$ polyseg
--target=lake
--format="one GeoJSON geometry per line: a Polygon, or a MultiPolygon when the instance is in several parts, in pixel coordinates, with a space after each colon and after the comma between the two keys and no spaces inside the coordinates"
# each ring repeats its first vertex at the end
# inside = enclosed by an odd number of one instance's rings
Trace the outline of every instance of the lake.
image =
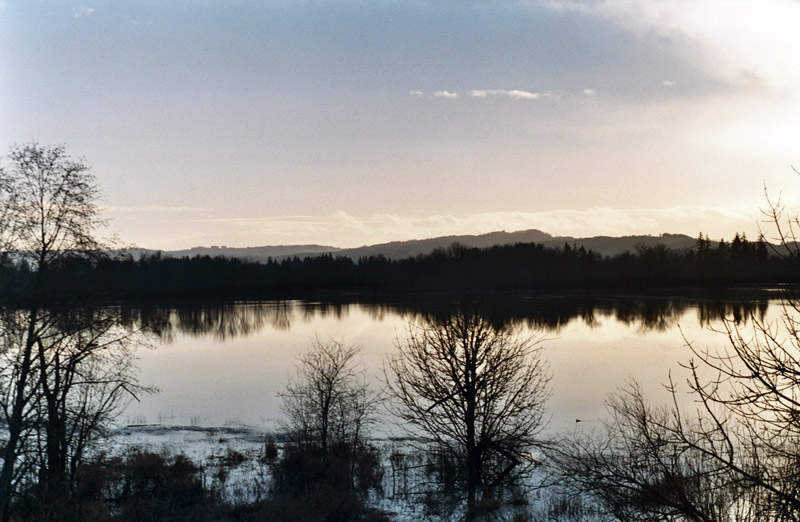
{"type": "MultiPolygon", "coordinates": [[[[131,311],[138,320],[153,325],[159,336],[153,347],[139,350],[140,383],[161,389],[130,404],[119,421],[123,424],[156,424],[206,427],[243,425],[269,431],[280,428],[280,395],[296,366],[298,355],[308,348],[312,338],[341,340],[362,347],[361,358],[370,382],[380,388],[383,364],[405,337],[407,325],[429,314],[449,313],[458,299],[420,297],[381,301],[358,298],[329,301],[275,301],[166,305],[131,311]]],[[[536,335],[552,375],[548,431],[557,432],[574,429],[577,420],[593,424],[604,415],[606,397],[631,379],[637,379],[654,403],[670,399],[663,387],[671,372],[674,379],[684,384],[688,372],[680,366],[692,357],[685,338],[697,348],[724,348],[728,341],[720,332],[723,316],[732,319],[743,328],[751,328],[752,318],[776,320],[781,310],[779,291],[739,290],[711,296],[698,293],[679,294],[503,295],[481,300],[480,308],[494,323],[512,323],[525,335],[536,335]]],[[[396,431],[391,419],[385,417],[380,430],[386,434],[396,431]]],[[[678,399],[690,407],[692,398],[682,393],[678,399]]]]}

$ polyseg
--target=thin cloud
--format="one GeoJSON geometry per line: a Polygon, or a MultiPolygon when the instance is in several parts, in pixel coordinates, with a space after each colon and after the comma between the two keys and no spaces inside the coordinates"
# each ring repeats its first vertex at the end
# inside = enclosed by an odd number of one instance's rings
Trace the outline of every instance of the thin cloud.
{"type": "Polygon", "coordinates": [[[439,90],[434,92],[434,96],[436,97],[440,97],[448,99],[454,99],[459,97],[459,94],[456,92],[451,92],[447,90],[439,90]]]}
{"type": "Polygon", "coordinates": [[[477,98],[485,98],[491,96],[497,96],[508,97],[514,99],[530,99],[534,100],[541,97],[540,93],[514,89],[513,90],[499,89],[484,89],[482,90],[473,90],[468,92],[469,96],[477,98]]]}
{"type": "Polygon", "coordinates": [[[409,95],[413,97],[419,97],[423,96],[424,93],[421,91],[417,90],[413,90],[409,92],[409,95]]]}
{"type": "Polygon", "coordinates": [[[589,88],[582,90],[583,94],[584,94],[588,96],[593,96],[596,94],[596,90],[589,88]]]}
{"type": "Polygon", "coordinates": [[[96,9],[83,6],[79,7],[73,8],[73,16],[76,18],[86,17],[92,15],[96,9]]]}
{"type": "Polygon", "coordinates": [[[672,87],[676,85],[677,85],[677,81],[673,80],[666,80],[662,82],[662,85],[668,87],[672,87]]]}
{"type": "Polygon", "coordinates": [[[538,93],[531,92],[520,90],[511,90],[506,93],[506,95],[514,99],[538,99],[541,95],[538,93]]]}

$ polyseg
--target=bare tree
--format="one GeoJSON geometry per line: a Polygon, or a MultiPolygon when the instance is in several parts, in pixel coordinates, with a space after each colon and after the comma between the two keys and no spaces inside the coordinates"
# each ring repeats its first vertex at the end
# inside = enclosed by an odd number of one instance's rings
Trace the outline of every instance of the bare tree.
{"type": "MultiPolygon", "coordinates": [[[[701,407],[702,418],[694,425],[686,419],[676,400],[673,404],[673,420],[667,427],[673,436],[684,448],[702,455],[726,471],[730,477],[729,486],[745,486],[751,490],[750,505],[757,509],[755,516],[762,520],[796,520],[800,515],[800,303],[795,289],[787,286],[779,319],[775,321],[755,317],[746,325],[726,317],[722,322],[722,334],[727,338],[726,346],[716,349],[701,348],[686,340],[695,357],[685,365],[689,372],[688,387],[701,407]]],[[[799,221],[796,215],[787,217],[785,206],[767,198],[768,208],[764,213],[775,232],[771,239],[781,245],[773,251],[795,265],[799,263],[797,235],[799,221]]],[[[678,388],[670,383],[674,397],[678,388]]]]}
{"type": "Polygon", "coordinates": [[[294,440],[303,446],[318,448],[324,461],[332,447],[356,448],[364,442],[365,430],[374,419],[379,397],[366,383],[364,373],[358,366],[357,357],[360,348],[333,340],[326,344],[315,338],[309,350],[301,356],[297,374],[291,378],[284,392],[280,395],[287,426],[294,440]]]}
{"type": "Polygon", "coordinates": [[[63,147],[43,147],[32,143],[11,149],[7,159],[8,165],[0,171],[0,195],[3,199],[2,250],[9,255],[25,278],[15,301],[3,311],[0,327],[0,383],[3,387],[0,403],[6,426],[0,477],[0,514],[4,520],[9,520],[11,499],[25,476],[41,482],[63,485],[69,468],[77,466],[90,439],[101,431],[101,419],[107,416],[121,389],[133,390],[135,386],[130,364],[106,355],[109,346],[126,345],[131,335],[115,331],[113,314],[94,312],[90,314],[80,313],[72,306],[71,292],[80,286],[64,274],[63,266],[71,260],[99,255],[102,245],[94,238],[94,232],[102,223],[96,203],[97,191],[94,178],[83,163],[69,158],[63,147]],[[113,368],[118,369],[112,378],[106,373],[113,368]]]}
{"type": "Polygon", "coordinates": [[[363,503],[363,493],[381,488],[382,466],[376,452],[366,437],[370,424],[375,420],[380,397],[366,382],[364,372],[357,359],[359,349],[339,341],[322,342],[315,338],[309,350],[300,357],[300,365],[281,396],[286,425],[291,441],[273,470],[274,492],[277,496],[314,495],[339,495],[344,505],[348,502],[363,503]]]}
{"type": "Polygon", "coordinates": [[[428,441],[451,456],[457,463],[471,500],[478,489],[507,485],[526,471],[531,459],[530,451],[537,445],[537,437],[544,425],[545,403],[548,396],[549,373],[537,347],[538,335],[525,335],[511,326],[494,327],[484,318],[476,314],[458,313],[443,319],[429,317],[422,322],[409,325],[406,339],[398,344],[399,354],[388,361],[387,382],[394,399],[393,413],[425,436],[428,441]]]}
{"type": "Polygon", "coordinates": [[[723,520],[753,521],[756,512],[753,491],[737,479],[724,464],[687,444],[674,431],[678,422],[697,433],[702,432],[703,425],[700,419],[689,420],[676,417],[676,411],[668,407],[654,407],[647,404],[638,383],[633,382],[608,398],[609,417],[599,430],[576,433],[547,448],[547,463],[558,494],[574,497],[589,497],[591,504],[602,516],[624,521],[686,520],[700,522],[723,520]]]}
{"type": "Polygon", "coordinates": [[[8,157],[10,165],[1,170],[4,202],[4,248],[28,264],[34,274],[24,304],[25,313],[11,313],[4,315],[8,322],[3,329],[15,332],[5,338],[19,343],[4,347],[5,354],[11,357],[6,380],[8,403],[4,404],[8,432],[4,450],[3,466],[0,472],[0,515],[7,520],[14,471],[19,453],[19,446],[27,424],[25,420],[37,395],[32,390],[35,377],[33,373],[36,357],[34,351],[42,334],[42,325],[48,322],[47,313],[43,306],[46,299],[48,269],[61,257],[69,252],[86,250],[95,246],[90,233],[97,223],[96,190],[93,178],[84,165],[67,158],[63,147],[43,148],[34,143],[25,146],[12,148],[8,157]]]}
{"type": "Polygon", "coordinates": [[[121,324],[117,309],[106,307],[81,307],[62,312],[58,323],[37,340],[36,363],[38,378],[36,384],[37,404],[37,443],[39,459],[39,481],[51,499],[58,492],[69,494],[74,484],[78,467],[102,436],[127,399],[149,390],[137,384],[134,349],[147,341],[146,334],[142,330],[125,328],[121,324]]]}
{"type": "MultiPolygon", "coordinates": [[[[646,404],[638,388],[611,400],[612,423],[602,435],[565,440],[553,453],[551,462],[573,492],[579,489],[588,492],[606,506],[623,506],[628,519],[667,514],[674,520],[797,520],[800,516],[800,304],[794,288],[786,288],[780,316],[776,321],[754,316],[746,323],[723,317],[720,331],[727,343],[718,349],[700,347],[685,339],[694,357],[684,365],[688,372],[686,386],[698,405],[698,411],[689,415],[678,399],[679,387],[671,378],[667,386],[673,397],[672,404],[657,410],[646,404]],[[671,487],[654,487],[654,482],[668,479],[671,487]]],[[[783,205],[768,200],[767,218],[777,230],[773,239],[781,244],[773,250],[789,262],[800,263],[797,239],[800,222],[796,216],[787,218],[783,205]]]]}
{"type": "MultiPolygon", "coordinates": [[[[688,450],[699,453],[727,471],[730,477],[729,485],[746,486],[757,500],[750,503],[757,508],[756,518],[763,520],[796,520],[800,515],[800,324],[798,304],[794,296],[787,296],[778,323],[753,318],[748,328],[726,319],[722,323],[728,346],[714,350],[697,347],[687,341],[695,357],[686,364],[690,374],[687,381],[689,389],[701,407],[702,418],[694,425],[687,421],[677,402],[673,404],[673,420],[667,427],[675,439],[688,450]],[[703,378],[710,371],[713,376],[703,378]]],[[[670,384],[673,395],[677,395],[677,386],[670,384]]]]}
{"type": "Polygon", "coordinates": [[[16,206],[16,201],[17,195],[15,189],[15,184],[10,176],[0,169],[0,257],[5,258],[11,248],[12,240],[14,236],[14,220],[12,220],[12,213],[16,206]]]}

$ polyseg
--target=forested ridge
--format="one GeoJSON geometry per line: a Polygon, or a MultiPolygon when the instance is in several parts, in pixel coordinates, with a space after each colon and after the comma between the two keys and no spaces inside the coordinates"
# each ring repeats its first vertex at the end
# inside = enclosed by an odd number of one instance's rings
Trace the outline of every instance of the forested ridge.
{"type": "MultiPolygon", "coordinates": [[[[84,292],[112,299],[190,297],[248,298],[307,295],[319,292],[377,291],[398,293],[407,292],[535,290],[696,287],[718,288],[746,284],[770,284],[795,282],[796,272],[784,257],[776,255],[764,240],[752,241],[737,234],[732,241],[712,241],[700,234],[693,249],[674,250],[662,245],[637,247],[635,251],[609,256],[569,244],[554,249],[534,242],[484,248],[470,248],[456,243],[445,249],[438,249],[429,254],[398,260],[376,255],[354,259],[326,254],[313,257],[294,257],[262,263],[232,258],[204,256],[169,258],[156,254],[134,259],[129,256],[65,257],[49,276],[64,282],[63,291],[72,297],[84,292]]],[[[11,255],[0,273],[4,298],[11,299],[30,283],[30,271],[24,263],[14,263],[11,255]]]]}

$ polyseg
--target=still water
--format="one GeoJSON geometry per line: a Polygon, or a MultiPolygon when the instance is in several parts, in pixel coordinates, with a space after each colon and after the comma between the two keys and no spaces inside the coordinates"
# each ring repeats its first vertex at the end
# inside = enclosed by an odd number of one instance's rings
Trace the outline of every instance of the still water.
{"type": "MultiPolygon", "coordinates": [[[[138,319],[151,325],[159,335],[152,347],[139,350],[140,383],[161,390],[129,405],[120,421],[124,424],[161,424],[185,426],[245,425],[270,430],[280,427],[280,393],[296,368],[298,355],[308,348],[312,338],[341,340],[361,347],[361,359],[371,384],[381,388],[384,363],[404,340],[408,323],[421,321],[426,314],[443,314],[458,306],[443,300],[420,299],[413,301],[381,303],[355,300],[344,302],[272,301],[199,305],[163,306],[134,312],[138,319]]],[[[736,321],[741,328],[752,328],[752,319],[777,320],[781,310],[779,292],[741,291],[713,297],[698,295],[625,295],[495,296],[480,308],[495,324],[512,323],[525,335],[539,336],[542,357],[548,362],[551,374],[548,430],[558,432],[574,429],[577,419],[590,424],[603,417],[607,396],[633,378],[641,383],[649,399],[661,403],[670,399],[663,387],[671,373],[674,380],[684,384],[688,372],[680,366],[692,357],[685,338],[697,348],[724,348],[728,342],[720,332],[722,316],[736,321]]],[[[389,417],[382,419],[386,433],[393,431],[389,417]]],[[[691,407],[691,396],[680,394],[679,401],[691,407]]]]}

